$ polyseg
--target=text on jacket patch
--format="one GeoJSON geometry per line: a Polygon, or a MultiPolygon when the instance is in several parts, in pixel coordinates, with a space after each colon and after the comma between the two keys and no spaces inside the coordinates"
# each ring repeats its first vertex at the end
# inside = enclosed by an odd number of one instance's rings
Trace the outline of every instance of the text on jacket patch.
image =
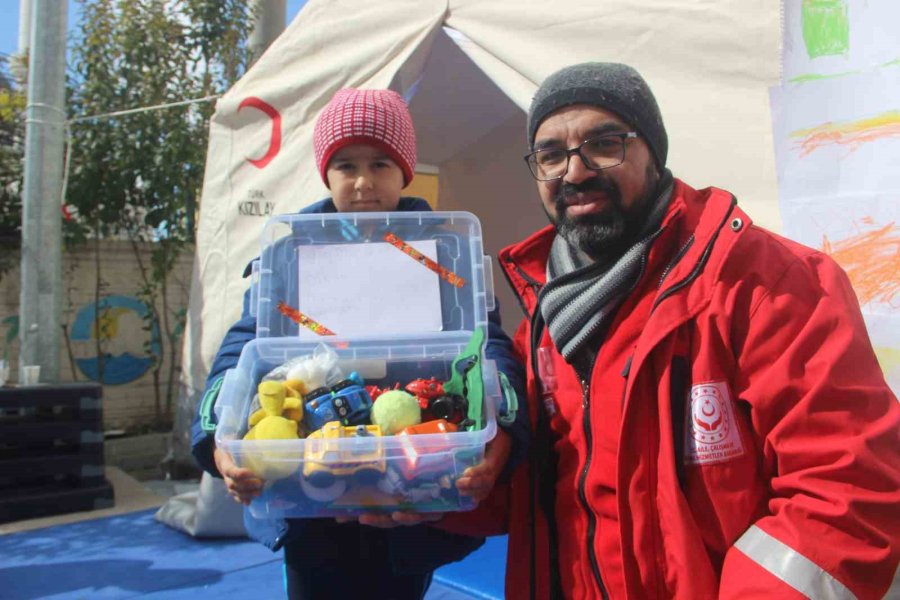
{"type": "Polygon", "coordinates": [[[685,447],[684,456],[685,464],[711,464],[725,461],[744,454],[739,428],[736,421],[734,404],[726,381],[693,385],[686,399],[687,405],[685,424],[685,447]]]}

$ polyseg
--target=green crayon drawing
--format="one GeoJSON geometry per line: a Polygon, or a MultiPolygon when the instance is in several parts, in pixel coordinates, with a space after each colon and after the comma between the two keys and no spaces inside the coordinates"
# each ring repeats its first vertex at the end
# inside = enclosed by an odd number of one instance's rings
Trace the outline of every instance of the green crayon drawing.
{"type": "Polygon", "coordinates": [[[802,0],[802,27],[803,37],[809,58],[824,56],[847,54],[849,48],[849,27],[848,8],[846,0],[802,0]]]}
{"type": "Polygon", "coordinates": [[[817,74],[813,73],[800,75],[794,77],[790,79],[790,83],[803,83],[820,80],[837,78],[860,73],[862,71],[847,71],[845,72],[826,74],[817,74]]]}

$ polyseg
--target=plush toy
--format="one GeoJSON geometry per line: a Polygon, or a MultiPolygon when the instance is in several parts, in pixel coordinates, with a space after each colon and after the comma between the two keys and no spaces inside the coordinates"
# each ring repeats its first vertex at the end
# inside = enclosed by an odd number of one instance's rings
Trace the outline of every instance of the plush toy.
{"type": "Polygon", "coordinates": [[[301,398],[295,395],[287,382],[282,383],[277,381],[263,381],[258,387],[258,398],[261,408],[252,413],[248,420],[248,425],[252,429],[267,416],[280,416],[298,423],[303,419],[303,406],[301,398]],[[281,409],[273,414],[272,411],[277,409],[280,403],[281,409]],[[269,409],[263,404],[264,398],[268,405],[269,409]]]}
{"type": "Polygon", "coordinates": [[[249,420],[251,428],[244,437],[245,440],[276,439],[298,439],[297,422],[282,416],[286,400],[284,387],[281,382],[273,381],[259,383],[258,390],[259,401],[262,408],[251,416],[249,420]]]}
{"type": "Polygon", "coordinates": [[[416,397],[402,390],[392,390],[382,393],[371,409],[371,419],[373,424],[380,426],[384,435],[395,435],[407,427],[421,423],[421,410],[416,397]]]}
{"type": "MultiPolygon", "coordinates": [[[[282,382],[272,381],[264,381],[258,385],[259,401],[264,415],[252,427],[244,437],[243,440],[283,440],[298,439],[298,422],[281,416],[285,403],[285,390],[282,382]]],[[[246,466],[257,475],[265,480],[281,479],[289,476],[298,468],[300,463],[292,453],[266,449],[259,452],[248,452],[245,456],[246,466]]]]}
{"type": "Polygon", "coordinates": [[[284,383],[286,390],[286,395],[289,397],[302,398],[309,390],[305,382],[299,379],[287,379],[284,383]]]}

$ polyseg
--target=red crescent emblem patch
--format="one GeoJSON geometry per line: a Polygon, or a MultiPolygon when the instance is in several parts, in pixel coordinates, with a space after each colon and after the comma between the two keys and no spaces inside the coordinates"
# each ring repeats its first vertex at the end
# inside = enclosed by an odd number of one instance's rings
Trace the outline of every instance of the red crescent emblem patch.
{"type": "Polygon", "coordinates": [[[257,109],[269,117],[272,122],[272,128],[269,145],[267,150],[261,158],[248,158],[247,160],[257,168],[262,169],[266,167],[280,151],[282,135],[281,130],[281,115],[274,107],[257,97],[247,97],[239,103],[238,112],[247,107],[257,109]]]}
{"type": "Polygon", "coordinates": [[[685,423],[685,464],[710,464],[724,461],[742,455],[744,451],[730,390],[726,382],[713,382],[693,386],[686,398],[688,418],[685,423]]]}

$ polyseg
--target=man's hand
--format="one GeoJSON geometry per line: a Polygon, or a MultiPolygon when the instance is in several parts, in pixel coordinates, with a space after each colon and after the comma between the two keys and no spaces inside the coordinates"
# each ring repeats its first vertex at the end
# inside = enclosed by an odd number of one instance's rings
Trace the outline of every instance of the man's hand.
{"type": "Polygon", "coordinates": [[[461,494],[472,497],[476,502],[480,502],[486,498],[494,487],[496,481],[506,464],[510,455],[512,443],[511,437],[502,429],[498,429],[496,437],[487,444],[484,459],[480,464],[467,468],[457,482],[457,488],[461,494]]]}
{"type": "Polygon", "coordinates": [[[217,447],[214,451],[214,458],[217,469],[222,476],[229,494],[239,503],[247,505],[261,493],[263,482],[252,471],[237,466],[229,454],[217,447]]]}

